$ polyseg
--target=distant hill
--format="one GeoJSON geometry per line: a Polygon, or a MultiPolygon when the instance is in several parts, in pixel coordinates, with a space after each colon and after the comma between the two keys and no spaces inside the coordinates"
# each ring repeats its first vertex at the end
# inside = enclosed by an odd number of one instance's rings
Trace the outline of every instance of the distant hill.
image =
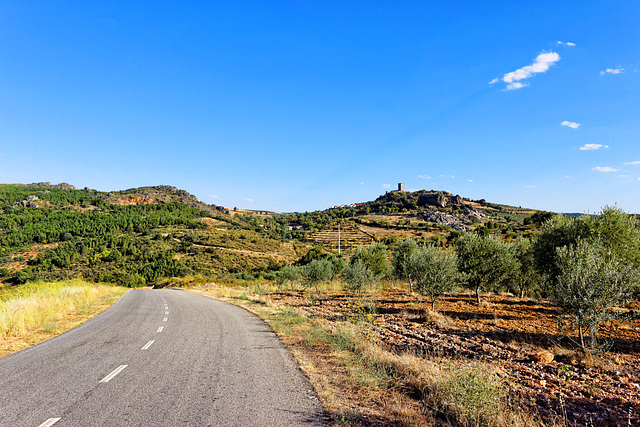
{"type": "Polygon", "coordinates": [[[119,191],[103,192],[87,188],[77,189],[69,184],[44,183],[0,185],[0,281],[20,283],[26,280],[80,277],[91,280],[113,282],[136,286],[191,274],[211,275],[230,274],[269,274],[283,265],[300,259],[313,245],[326,252],[348,254],[358,246],[381,240],[391,245],[408,236],[443,246],[465,231],[474,230],[507,238],[535,235],[539,226],[537,211],[492,203],[482,200],[472,201],[445,191],[425,190],[412,192],[398,191],[388,192],[373,201],[357,203],[314,212],[289,214],[260,211],[239,211],[201,202],[187,191],[166,185],[142,187],[119,191]]]}

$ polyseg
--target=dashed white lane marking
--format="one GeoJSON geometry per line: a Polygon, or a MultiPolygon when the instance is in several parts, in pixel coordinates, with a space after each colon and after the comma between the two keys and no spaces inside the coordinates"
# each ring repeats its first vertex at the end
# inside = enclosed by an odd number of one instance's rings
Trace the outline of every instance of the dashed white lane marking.
{"type": "Polygon", "coordinates": [[[168,315],[169,313],[169,311],[165,311],[165,315],[168,315]]]}
{"type": "Polygon", "coordinates": [[[49,427],[53,425],[62,418],[57,417],[59,418],[50,418],[38,426],[39,427],[49,427]]]}
{"type": "Polygon", "coordinates": [[[151,340],[140,349],[142,350],[147,350],[154,342],[154,340],[151,340]]]}
{"type": "Polygon", "coordinates": [[[167,322],[168,318],[166,316],[164,319],[163,317],[163,322],[167,322]]]}
{"type": "Polygon", "coordinates": [[[162,326],[160,326],[157,331],[157,333],[158,333],[162,332],[164,327],[162,326]]]}
{"type": "Polygon", "coordinates": [[[100,383],[104,383],[108,382],[112,379],[128,366],[129,365],[121,365],[100,381],[100,383]]]}

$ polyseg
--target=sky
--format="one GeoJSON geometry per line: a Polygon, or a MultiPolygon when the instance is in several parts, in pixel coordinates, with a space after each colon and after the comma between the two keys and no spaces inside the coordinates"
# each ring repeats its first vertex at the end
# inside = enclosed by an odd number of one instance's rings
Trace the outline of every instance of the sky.
{"type": "Polygon", "coordinates": [[[372,200],[403,182],[407,190],[443,190],[471,199],[560,212],[596,212],[609,205],[640,214],[640,3],[636,1],[313,1],[0,1],[0,183],[67,182],[77,187],[111,191],[151,185],[172,185],[196,195],[202,202],[229,207],[299,213],[372,200]]]}

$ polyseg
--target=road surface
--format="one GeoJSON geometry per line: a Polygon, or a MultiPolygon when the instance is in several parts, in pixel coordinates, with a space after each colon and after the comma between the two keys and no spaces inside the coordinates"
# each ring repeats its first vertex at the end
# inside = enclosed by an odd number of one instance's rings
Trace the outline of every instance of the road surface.
{"type": "Polygon", "coordinates": [[[0,359],[0,426],[266,426],[323,425],[323,412],[310,386],[278,339],[259,318],[236,306],[178,290],[132,290],[119,299],[111,308],[65,334],[0,359]]]}

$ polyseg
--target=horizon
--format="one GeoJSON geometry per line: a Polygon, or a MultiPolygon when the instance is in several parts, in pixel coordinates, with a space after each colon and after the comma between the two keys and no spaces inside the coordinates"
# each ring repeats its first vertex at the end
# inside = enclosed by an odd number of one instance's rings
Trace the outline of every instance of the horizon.
{"type": "Polygon", "coordinates": [[[418,1],[326,2],[318,1],[177,3],[164,1],[91,3],[71,1],[60,4],[27,1],[5,3],[0,9],[3,69],[0,74],[0,182],[66,182],[78,188],[115,191],[164,183],[186,190],[205,203],[251,210],[303,212],[374,199],[403,181],[407,190],[437,188],[471,199],[557,212],[598,212],[606,206],[616,206],[626,212],[640,212],[640,122],[639,26],[640,3],[629,0],[610,4],[594,1],[471,4],[459,1],[436,4],[418,1]]]}

